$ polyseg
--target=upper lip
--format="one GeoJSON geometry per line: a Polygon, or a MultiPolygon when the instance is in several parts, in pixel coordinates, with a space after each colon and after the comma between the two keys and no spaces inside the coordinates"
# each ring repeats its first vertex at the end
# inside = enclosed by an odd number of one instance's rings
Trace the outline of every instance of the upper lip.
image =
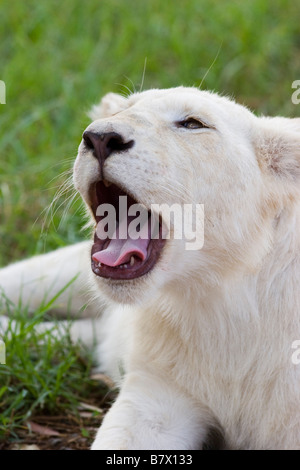
{"type": "Polygon", "coordinates": [[[118,214],[119,196],[127,196],[128,206],[135,203],[138,203],[136,199],[127,191],[120,186],[106,179],[94,183],[90,187],[89,192],[89,196],[90,206],[92,210],[93,215],[96,221],[99,222],[99,218],[96,214],[97,209],[99,205],[108,203],[113,205],[116,210],[118,218],[118,214]]]}

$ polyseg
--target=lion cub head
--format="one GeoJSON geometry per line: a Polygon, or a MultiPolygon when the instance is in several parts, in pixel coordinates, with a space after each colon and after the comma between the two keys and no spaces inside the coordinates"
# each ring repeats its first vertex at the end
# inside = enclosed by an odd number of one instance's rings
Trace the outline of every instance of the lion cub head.
{"type": "Polygon", "coordinates": [[[74,183],[88,207],[96,226],[91,256],[92,271],[95,281],[108,296],[119,302],[138,302],[154,296],[163,288],[174,287],[178,293],[185,292],[193,286],[200,290],[220,283],[224,277],[247,274],[260,269],[264,259],[272,249],[278,219],[284,211],[293,211],[298,197],[300,170],[300,119],[257,117],[244,107],[228,99],[209,92],[180,87],[166,90],[151,90],[131,95],[127,98],[111,93],[105,96],[99,105],[92,109],[91,116],[93,120],[84,133],[74,168],[74,183]]]}

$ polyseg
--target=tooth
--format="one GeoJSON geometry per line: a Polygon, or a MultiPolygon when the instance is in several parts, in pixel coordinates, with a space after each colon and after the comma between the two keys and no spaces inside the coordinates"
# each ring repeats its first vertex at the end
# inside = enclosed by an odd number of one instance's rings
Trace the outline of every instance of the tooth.
{"type": "Polygon", "coordinates": [[[107,187],[109,187],[112,183],[105,180],[103,180],[103,184],[107,187]]]}
{"type": "Polygon", "coordinates": [[[135,262],[134,257],[135,256],[131,256],[130,261],[130,266],[133,266],[134,262],[135,262]]]}
{"type": "Polygon", "coordinates": [[[99,261],[98,266],[99,267],[101,267],[101,263],[99,261]]]}

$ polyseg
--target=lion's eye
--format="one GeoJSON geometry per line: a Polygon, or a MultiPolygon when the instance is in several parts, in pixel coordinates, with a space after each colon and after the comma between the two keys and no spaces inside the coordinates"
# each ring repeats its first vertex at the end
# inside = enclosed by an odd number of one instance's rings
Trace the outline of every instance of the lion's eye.
{"type": "Polygon", "coordinates": [[[188,119],[178,122],[178,126],[181,127],[183,127],[189,129],[194,129],[207,128],[209,127],[202,122],[196,119],[192,118],[188,118],[188,119]]]}

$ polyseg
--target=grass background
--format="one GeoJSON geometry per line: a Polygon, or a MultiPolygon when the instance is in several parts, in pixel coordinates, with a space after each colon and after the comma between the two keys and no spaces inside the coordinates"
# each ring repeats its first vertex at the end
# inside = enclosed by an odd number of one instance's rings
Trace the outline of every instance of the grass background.
{"type": "MultiPolygon", "coordinates": [[[[6,81],[6,105],[0,105],[0,266],[19,259],[78,241],[86,235],[80,230],[84,222],[79,200],[69,206],[63,197],[58,201],[56,213],[50,221],[45,219],[45,210],[51,202],[57,189],[66,179],[65,171],[71,168],[83,131],[89,122],[85,112],[108,91],[121,92],[140,87],[146,57],[147,61],[144,88],[194,85],[231,95],[259,113],[299,116],[300,106],[291,104],[292,82],[300,78],[300,34],[299,5],[293,0],[249,0],[239,1],[169,0],[72,0],[39,2],[35,0],[8,0],[0,2],[0,80],[6,81]]],[[[67,336],[58,341],[49,334],[38,336],[34,327],[42,318],[40,309],[29,321],[23,306],[13,313],[19,318],[20,327],[14,330],[11,324],[6,340],[8,364],[0,368],[0,439],[11,435],[16,439],[16,429],[35,413],[48,412],[61,413],[61,403],[68,410],[90,393],[90,363],[83,371],[81,353],[74,349],[67,336]],[[80,397],[75,383],[80,380],[80,397]]],[[[14,309],[4,304],[4,311],[14,309]]]]}
{"type": "Polygon", "coordinates": [[[55,193],[55,187],[64,181],[60,174],[71,166],[83,131],[89,121],[85,113],[107,91],[124,92],[124,86],[140,86],[146,56],[147,63],[144,87],[169,87],[181,84],[199,86],[203,79],[202,87],[232,95],[260,113],[293,116],[299,115],[299,108],[291,103],[291,82],[300,78],[300,36],[299,5],[293,0],[276,0],[272,1],[252,0],[239,1],[167,0],[90,0],[86,2],[74,0],[39,2],[35,0],[0,2],[0,79],[5,81],[7,89],[6,104],[0,107],[0,265],[77,241],[85,236],[80,231],[83,219],[77,202],[69,208],[65,221],[59,225],[65,206],[63,202],[47,230],[41,231],[45,220],[43,211],[50,203],[55,193]]]}

